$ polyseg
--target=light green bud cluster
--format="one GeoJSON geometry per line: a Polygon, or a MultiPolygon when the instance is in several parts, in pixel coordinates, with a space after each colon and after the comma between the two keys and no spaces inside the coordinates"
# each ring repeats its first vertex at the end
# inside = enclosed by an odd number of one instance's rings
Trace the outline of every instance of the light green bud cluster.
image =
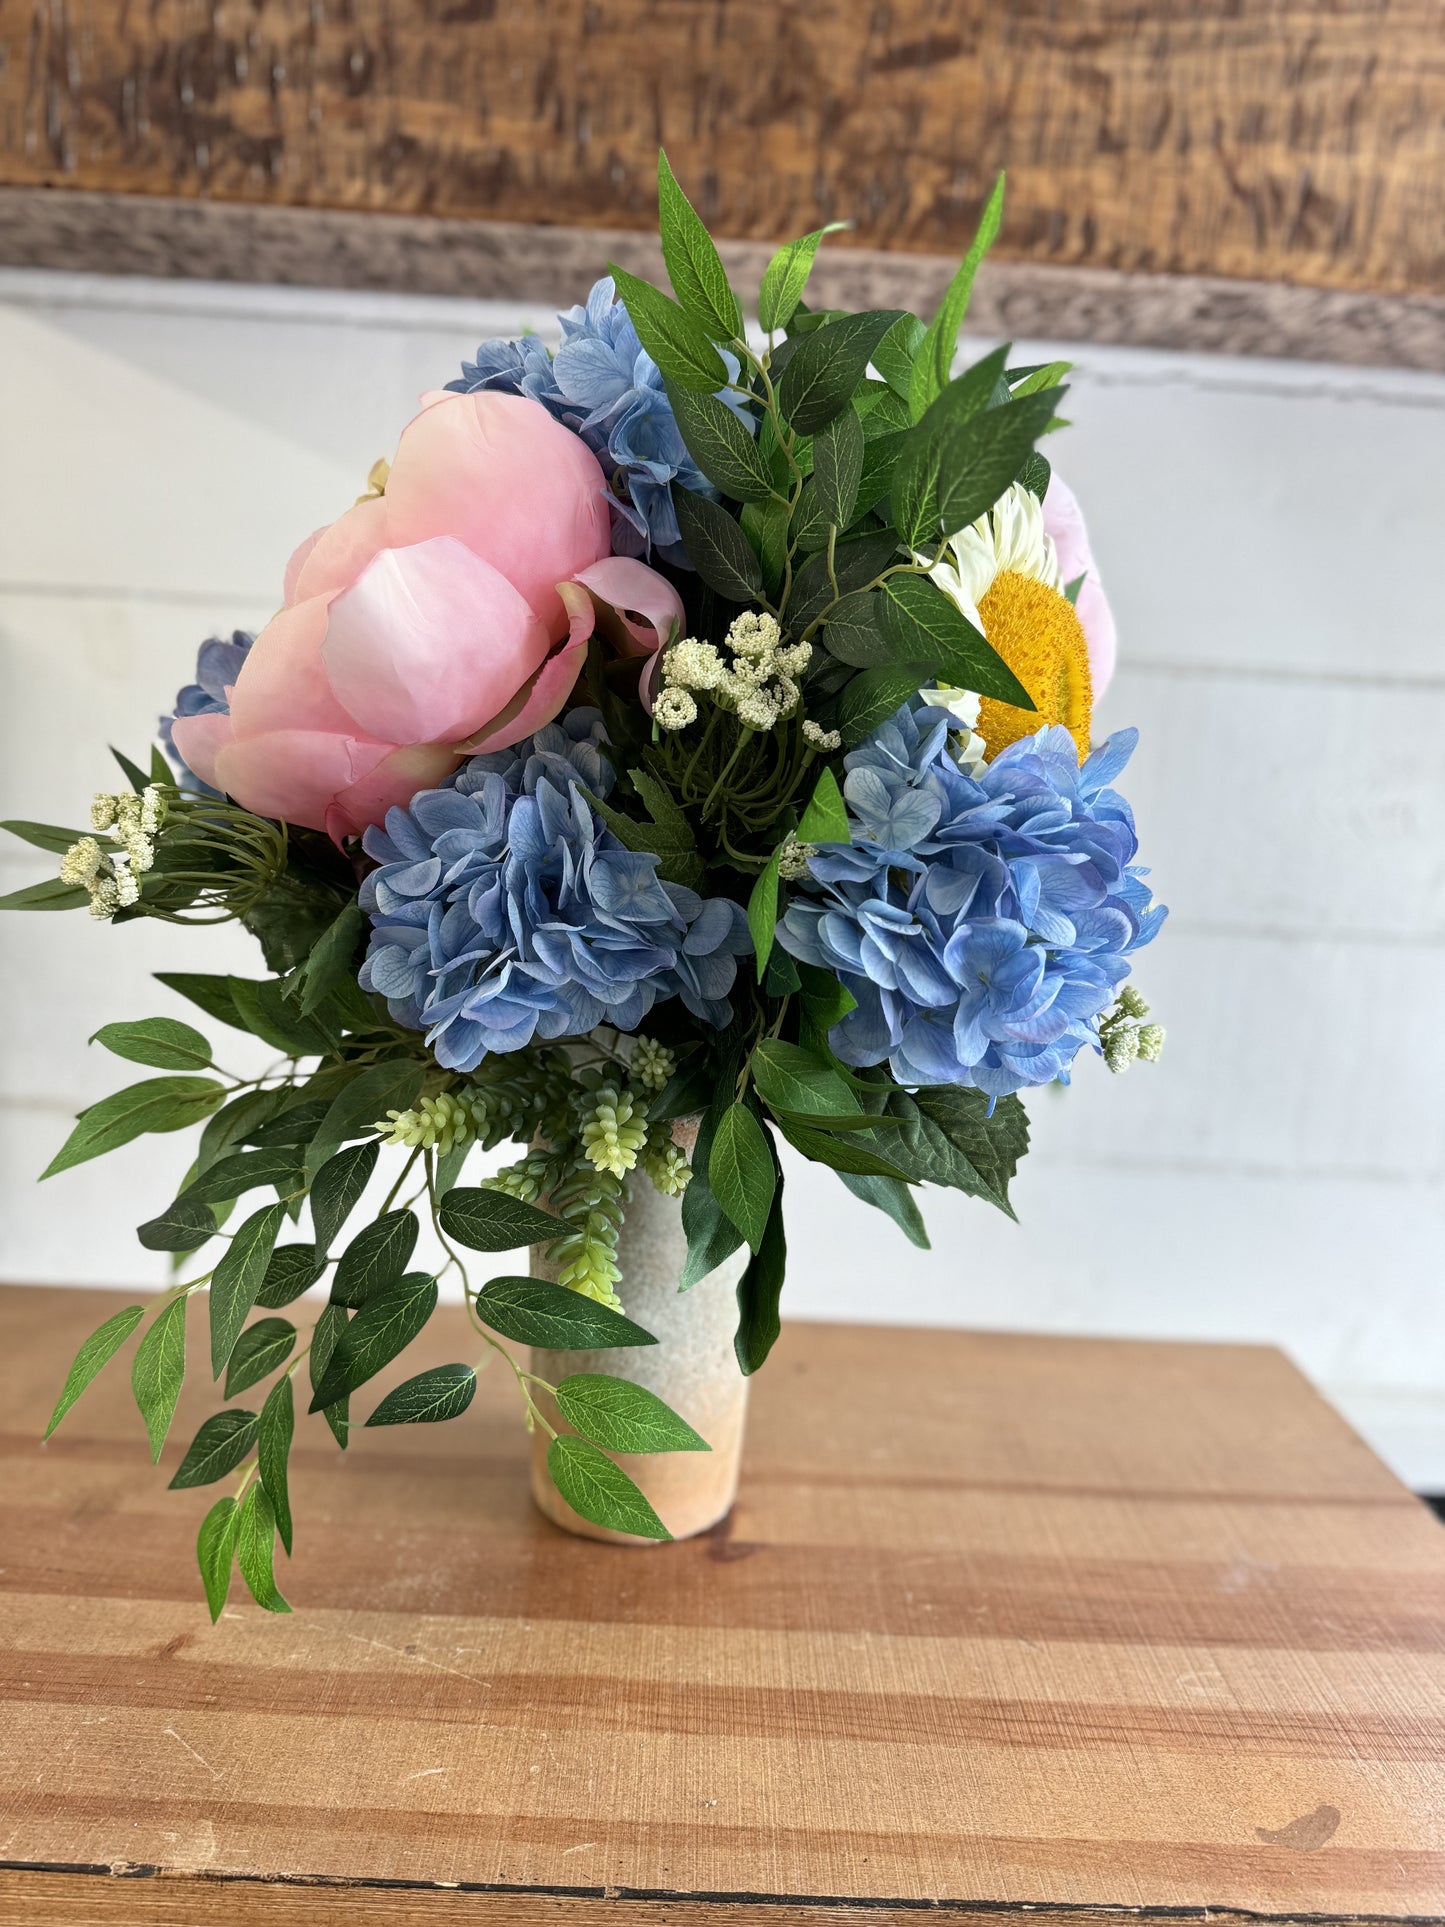
{"type": "Polygon", "coordinates": [[[662,1091],[676,1070],[676,1060],[671,1050],[647,1036],[638,1036],[635,1042],[628,1072],[631,1080],[644,1091],[654,1094],[662,1091]]]}
{"type": "Polygon", "coordinates": [[[482,1180],[482,1188],[494,1190],[526,1203],[535,1203],[546,1187],[551,1160],[546,1152],[534,1151],[515,1163],[500,1170],[491,1177],[482,1180]]]}
{"type": "Polygon", "coordinates": [[[615,1256],[626,1204],[624,1180],[610,1172],[583,1168],[577,1170],[554,1189],[548,1201],[551,1208],[570,1226],[568,1232],[548,1246],[547,1259],[558,1267],[558,1282],[613,1309],[622,1309],[615,1287],[622,1276],[615,1256]]]}
{"type": "Polygon", "coordinates": [[[1165,1028],[1156,1023],[1142,1021],[1149,1016],[1150,1006],[1135,986],[1127,984],[1120,991],[1116,1005],[1100,1024],[1099,1037],[1106,1064],[1111,1072],[1122,1075],[1137,1060],[1156,1062],[1160,1059],[1165,1041],[1165,1028]]]}
{"type": "Polygon", "coordinates": [[[778,851],[778,877],[786,881],[798,880],[809,875],[809,859],[817,853],[816,845],[798,841],[794,836],[789,836],[778,851]]]}
{"type": "Polygon", "coordinates": [[[619,1092],[610,1085],[597,1091],[589,1107],[582,1112],[579,1137],[584,1154],[596,1170],[621,1178],[634,1168],[647,1136],[646,1109],[630,1092],[619,1092]]]}
{"type": "Polygon", "coordinates": [[[674,1143],[668,1124],[649,1126],[641,1161],[642,1168],[657,1190],[667,1197],[681,1196],[692,1176],[692,1168],[686,1154],[674,1143]]]}
{"type": "Polygon", "coordinates": [[[434,1097],[422,1097],[414,1108],[402,1111],[391,1110],[373,1127],[383,1133],[381,1142],[387,1145],[434,1150],[446,1154],[462,1143],[472,1141],[477,1135],[476,1105],[466,1095],[444,1092],[434,1097]]]}
{"type": "Polygon", "coordinates": [[[722,649],[691,637],[677,641],[667,652],[662,666],[662,689],[654,706],[654,720],[662,730],[681,730],[696,720],[699,712],[697,696],[706,693],[719,707],[733,712],[746,727],[764,732],[798,711],[801,700],[800,679],[813,654],[811,642],[784,643],[777,619],[769,613],[745,610],[730,626],[722,649]]]}

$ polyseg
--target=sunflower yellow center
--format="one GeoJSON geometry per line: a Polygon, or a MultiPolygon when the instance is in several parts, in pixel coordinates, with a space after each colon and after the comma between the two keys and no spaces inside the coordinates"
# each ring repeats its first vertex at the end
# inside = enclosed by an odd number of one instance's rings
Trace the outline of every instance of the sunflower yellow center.
{"type": "Polygon", "coordinates": [[[1032,712],[985,697],[980,706],[978,729],[984,740],[986,759],[991,761],[1003,748],[1049,724],[1061,724],[1070,731],[1082,759],[1089,749],[1092,695],[1086,639],[1075,609],[1060,591],[1014,571],[1002,572],[981,600],[979,610],[987,640],[1018,677],[1037,705],[1032,712]]]}

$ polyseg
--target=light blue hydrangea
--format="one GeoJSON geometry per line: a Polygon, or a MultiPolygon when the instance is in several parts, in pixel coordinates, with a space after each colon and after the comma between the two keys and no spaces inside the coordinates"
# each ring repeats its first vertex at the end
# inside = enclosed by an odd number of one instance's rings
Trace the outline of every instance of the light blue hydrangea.
{"type": "Polygon", "coordinates": [[[172,761],[181,773],[182,786],[212,795],[218,794],[190,770],[175,747],[172,734],[174,722],[181,717],[229,713],[229,689],[235,682],[254,642],[254,636],[236,629],[229,640],[214,637],[202,643],[198,651],[196,680],[178,690],[173,712],[159,719],[158,735],[172,761]]]}
{"type": "Polygon", "coordinates": [[[994,1097],[1067,1076],[1079,1048],[1098,1045],[1098,1024],[1130,970],[1127,956],[1154,937],[1164,918],[1132,862],[1137,846],[1132,812],[1110,785],[1128,762],[1138,732],[1119,731],[1080,766],[1072,739],[1062,727],[1045,728],[1005,749],[974,778],[959,768],[947,743],[952,717],[917,698],[844,759],[852,844],[823,846],[808,864],[812,885],[794,896],[779,927],[779,940],[798,960],[835,972],[858,1004],[829,1034],[838,1058],[859,1068],[887,1061],[895,1080],[910,1086],[951,1083],[976,1087],[994,1097]]]}
{"type": "Polygon", "coordinates": [[[363,987],[384,996],[396,1021],[425,1031],[440,1064],[459,1071],[473,1070],[485,1055],[586,1033],[601,1023],[633,1031],[657,1002],[677,995],[699,1020],[720,1028],[729,1023],[737,958],[752,950],[744,911],[730,899],[710,898],[658,878],[656,856],[629,851],[601,822],[582,791],[605,799],[615,782],[598,711],[579,708],[510,749],[473,758],[440,788],[422,792],[364,834],[364,849],[379,865],[361,883],[360,900],[374,927],[360,977],[363,987]]]}
{"type": "MultiPolygon", "coordinates": [[[[537,336],[485,341],[448,388],[459,393],[495,388],[534,399],[582,437],[600,460],[608,477],[615,553],[644,556],[655,553],[667,563],[688,566],[673,503],[673,484],[716,499],[716,492],[692,461],[678,427],[659,371],[641,343],[610,276],[595,283],[586,303],[559,316],[563,342],[551,357],[537,336]]],[[[739,398],[723,391],[718,398],[732,406],[751,433],[756,424],[739,398]]],[[[740,364],[728,351],[720,351],[731,381],[736,381],[740,364]]]]}

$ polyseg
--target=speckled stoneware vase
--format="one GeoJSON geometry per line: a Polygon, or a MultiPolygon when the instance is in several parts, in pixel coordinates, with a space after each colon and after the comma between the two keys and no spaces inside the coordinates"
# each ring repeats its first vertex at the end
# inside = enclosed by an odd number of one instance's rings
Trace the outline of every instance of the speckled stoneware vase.
{"type": "MultiPolygon", "coordinates": [[[[533,1351],[532,1369],[553,1384],[574,1372],[604,1373],[634,1381],[657,1394],[710,1444],[711,1451],[619,1455],[619,1464],[642,1490],[675,1539],[693,1536],[717,1524],[730,1511],[737,1489],[749,1384],[740,1371],[732,1345],[737,1321],[736,1288],[749,1257],[745,1247],[686,1293],[677,1290],[687,1254],[680,1199],[664,1197],[640,1174],[635,1177],[619,1243],[620,1293],[626,1314],[659,1340],[655,1346],[576,1352],[533,1351]]],[[[659,1542],[601,1528],[582,1519],[557,1492],[546,1467],[547,1436],[539,1427],[533,1438],[532,1492],[539,1509],[558,1526],[594,1539],[639,1547],[659,1542]]],[[[561,1431],[569,1430],[549,1395],[541,1394],[547,1417],[561,1431]]],[[[534,1276],[555,1277],[536,1246],[531,1255],[534,1276]]],[[[680,1125],[673,1135],[690,1154],[697,1130],[680,1125]]]]}

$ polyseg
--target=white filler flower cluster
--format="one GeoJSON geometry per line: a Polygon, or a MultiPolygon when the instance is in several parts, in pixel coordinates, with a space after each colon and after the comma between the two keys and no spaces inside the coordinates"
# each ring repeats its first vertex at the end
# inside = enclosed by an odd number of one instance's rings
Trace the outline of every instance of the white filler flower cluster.
{"type": "Polygon", "coordinates": [[[81,837],[65,854],[60,867],[61,881],[89,892],[91,916],[107,918],[139,901],[139,875],[153,868],[156,837],[164,823],[165,803],[160,786],[151,784],[140,795],[96,793],[91,804],[91,827],[98,833],[112,832],[126,859],[125,867],[118,867],[94,836],[81,837]]]}
{"type": "MultiPolygon", "coordinates": [[[[807,640],[785,645],[778,622],[771,614],[749,611],[737,616],[728,631],[722,648],[691,638],[676,642],[665,656],[662,672],[663,688],[654,707],[654,719],[662,730],[683,730],[698,718],[698,696],[705,694],[722,708],[733,712],[747,728],[765,732],[797,712],[801,701],[800,677],[812,658],[812,646],[807,640]]],[[[814,747],[836,747],[816,725],[804,724],[804,730],[814,747]]]]}

